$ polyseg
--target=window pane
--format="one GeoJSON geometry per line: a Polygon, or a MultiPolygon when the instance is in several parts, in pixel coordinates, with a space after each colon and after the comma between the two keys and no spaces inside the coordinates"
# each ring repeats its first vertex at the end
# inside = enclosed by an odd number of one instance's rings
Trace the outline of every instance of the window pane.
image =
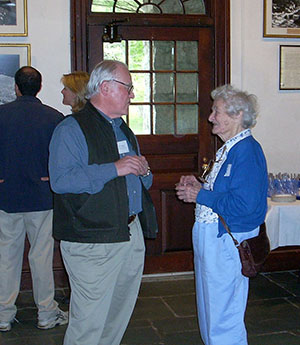
{"type": "Polygon", "coordinates": [[[153,120],[154,122],[154,134],[173,134],[175,133],[174,128],[174,106],[172,105],[155,105],[154,108],[153,120]]]}
{"type": "Polygon", "coordinates": [[[178,73],[177,75],[177,79],[176,83],[177,87],[177,102],[197,102],[198,98],[198,74],[196,73],[178,73]]]}
{"type": "Polygon", "coordinates": [[[153,5],[149,4],[146,4],[144,5],[140,8],[138,9],[138,13],[144,13],[159,14],[161,13],[159,8],[153,5]]]}
{"type": "Polygon", "coordinates": [[[113,12],[113,5],[115,1],[113,0],[93,0],[91,8],[92,13],[93,12],[113,12]]]}
{"type": "Polygon", "coordinates": [[[150,113],[150,106],[148,105],[130,105],[129,110],[129,125],[132,130],[135,134],[151,134],[150,113]]]}
{"type": "Polygon", "coordinates": [[[129,69],[132,70],[149,70],[150,66],[150,45],[149,41],[128,41],[129,49],[129,69]]]}
{"type": "Polygon", "coordinates": [[[103,43],[104,59],[109,59],[122,61],[122,62],[126,63],[125,45],[125,41],[121,41],[123,42],[107,43],[103,43]]]}
{"type": "Polygon", "coordinates": [[[155,73],[153,76],[153,101],[156,102],[174,102],[174,77],[172,73],[155,73]]]}
{"type": "MultiPolygon", "coordinates": [[[[183,10],[184,6],[183,7],[180,0],[165,0],[161,5],[161,7],[163,11],[163,13],[174,14],[183,14],[183,10]]],[[[157,0],[157,2],[162,2],[158,0],[157,0]]]]}
{"type": "Polygon", "coordinates": [[[204,14],[206,13],[205,4],[203,0],[189,0],[185,2],[185,10],[186,14],[204,14]]]}
{"type": "Polygon", "coordinates": [[[120,0],[116,1],[116,8],[115,12],[119,12],[124,13],[128,12],[129,13],[135,13],[138,7],[138,4],[133,0],[120,0]]]}
{"type": "Polygon", "coordinates": [[[198,43],[195,41],[178,41],[177,44],[177,70],[189,70],[187,71],[194,70],[198,70],[198,43]]]}
{"type": "Polygon", "coordinates": [[[132,13],[148,13],[157,14],[161,13],[170,14],[205,14],[205,4],[204,0],[137,0],[93,0],[91,8],[92,12],[114,12],[114,3],[116,3],[115,12],[132,13]],[[143,5],[140,7],[138,6],[143,5]]]}
{"type": "Polygon", "coordinates": [[[172,41],[153,41],[153,69],[156,70],[173,70],[174,68],[174,42],[172,41]]]}
{"type": "Polygon", "coordinates": [[[198,133],[198,106],[196,105],[178,105],[177,108],[177,119],[176,123],[177,129],[177,134],[194,134],[198,133]]]}
{"type": "Polygon", "coordinates": [[[131,73],[134,89],[135,98],[133,100],[134,104],[136,102],[150,102],[150,74],[148,73],[131,73]]]}

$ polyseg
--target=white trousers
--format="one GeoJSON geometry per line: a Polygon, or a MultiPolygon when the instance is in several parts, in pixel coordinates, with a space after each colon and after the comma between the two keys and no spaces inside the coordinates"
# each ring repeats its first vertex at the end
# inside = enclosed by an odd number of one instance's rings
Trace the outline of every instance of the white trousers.
{"type": "MultiPolygon", "coordinates": [[[[247,345],[247,334],[244,322],[244,316],[247,304],[249,279],[241,274],[241,266],[238,251],[229,235],[225,234],[219,238],[217,237],[218,231],[218,223],[206,224],[195,222],[193,229],[194,262],[196,283],[196,291],[198,318],[202,339],[205,345],[247,345]]],[[[234,234],[238,241],[240,241],[239,234],[234,234]]]]}
{"type": "Polygon", "coordinates": [[[69,322],[64,341],[64,345],[119,345],[127,326],[134,308],[140,286],[144,264],[145,246],[141,227],[138,217],[130,226],[130,241],[126,242],[103,244],[96,243],[92,244],[61,241],[61,251],[70,282],[71,292],[69,322]]]}
{"type": "Polygon", "coordinates": [[[4,322],[8,322],[14,319],[17,311],[15,302],[19,293],[24,251],[25,237],[26,233],[30,244],[28,259],[31,272],[33,288],[33,295],[35,303],[38,309],[38,319],[42,321],[52,318],[56,315],[58,307],[57,302],[54,301],[53,257],[54,241],[52,235],[52,220],[53,210],[35,212],[17,213],[6,213],[0,209],[0,321],[4,322]]]}

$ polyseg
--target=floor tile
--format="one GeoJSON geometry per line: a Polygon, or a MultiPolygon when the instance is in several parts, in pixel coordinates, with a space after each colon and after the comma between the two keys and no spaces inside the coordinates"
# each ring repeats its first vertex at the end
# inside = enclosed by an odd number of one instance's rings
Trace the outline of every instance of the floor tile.
{"type": "Polygon", "coordinates": [[[188,317],[186,318],[176,318],[153,321],[153,324],[154,328],[158,330],[159,334],[166,335],[166,334],[170,334],[187,331],[189,332],[192,331],[198,331],[198,325],[197,318],[195,317],[188,317]]]}
{"type": "Polygon", "coordinates": [[[169,297],[163,297],[163,299],[170,309],[174,314],[175,316],[180,317],[195,316],[197,312],[196,311],[196,300],[195,293],[186,295],[185,294],[169,297]]]}
{"type": "MultiPolygon", "coordinates": [[[[149,278],[142,282],[141,288],[135,309],[123,339],[121,345],[203,345],[199,332],[197,319],[194,282],[193,276],[189,275],[183,279],[170,278],[154,280],[149,278]]],[[[300,345],[300,284],[298,278],[298,271],[288,271],[259,274],[256,278],[250,279],[249,299],[245,318],[249,341],[249,345],[300,345]]],[[[62,345],[66,326],[55,327],[54,329],[42,331],[36,328],[37,311],[34,305],[31,291],[22,291],[19,296],[17,302],[18,309],[17,316],[19,323],[15,322],[11,331],[6,333],[0,333],[0,345],[62,345]]],[[[63,310],[68,310],[69,306],[66,299],[69,295],[69,289],[56,289],[56,299],[63,310]]]]}
{"type": "Polygon", "coordinates": [[[136,304],[132,317],[134,319],[148,319],[155,320],[160,319],[169,318],[173,316],[172,312],[163,301],[164,300],[160,297],[156,298],[139,298],[136,304]]]}
{"type": "MultiPolygon", "coordinates": [[[[249,287],[249,301],[256,300],[268,299],[273,298],[282,298],[291,296],[293,295],[282,286],[280,286],[274,282],[270,281],[271,280],[267,278],[267,276],[261,274],[254,278],[250,278],[249,287]]],[[[292,276],[289,277],[292,278],[292,276]]]]}
{"type": "Polygon", "coordinates": [[[163,343],[165,345],[203,345],[204,343],[202,342],[198,331],[194,331],[190,332],[178,333],[166,336],[163,343]]]}
{"type": "Polygon", "coordinates": [[[259,334],[275,332],[288,331],[295,330],[300,328],[300,309],[290,303],[285,299],[268,299],[260,301],[256,301],[249,303],[247,308],[246,315],[246,321],[247,329],[249,334],[259,334]]]}
{"type": "Polygon", "coordinates": [[[290,272],[280,272],[270,273],[265,275],[269,280],[277,284],[290,293],[295,295],[296,296],[300,296],[299,271],[292,271],[290,272]]]}
{"type": "Polygon", "coordinates": [[[248,343],[248,345],[299,345],[300,343],[300,338],[298,334],[298,336],[288,332],[283,332],[281,333],[273,334],[269,334],[258,336],[249,336],[248,343]]]}
{"type": "Polygon", "coordinates": [[[187,279],[185,280],[181,280],[175,281],[171,280],[169,281],[147,282],[143,283],[140,290],[139,296],[142,297],[168,296],[172,296],[182,294],[187,294],[195,292],[194,281],[193,279],[187,279]]]}
{"type": "Polygon", "coordinates": [[[147,345],[160,344],[161,339],[160,337],[154,329],[150,327],[146,328],[128,328],[124,335],[123,339],[122,340],[121,345],[147,345]]]}

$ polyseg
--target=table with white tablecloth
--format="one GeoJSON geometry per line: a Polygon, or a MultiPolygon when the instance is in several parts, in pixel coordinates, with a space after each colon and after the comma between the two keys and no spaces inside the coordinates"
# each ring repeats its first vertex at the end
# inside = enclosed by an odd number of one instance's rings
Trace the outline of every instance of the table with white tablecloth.
{"type": "Polygon", "coordinates": [[[282,246],[300,246],[300,199],[293,202],[274,202],[268,199],[268,210],[265,222],[266,222],[267,232],[270,242],[271,250],[275,249],[282,246]]]}

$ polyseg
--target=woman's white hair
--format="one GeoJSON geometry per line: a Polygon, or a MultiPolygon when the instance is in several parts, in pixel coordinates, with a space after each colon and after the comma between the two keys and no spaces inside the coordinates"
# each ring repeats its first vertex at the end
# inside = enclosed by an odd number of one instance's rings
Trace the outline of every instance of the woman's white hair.
{"type": "Polygon", "coordinates": [[[256,124],[256,119],[258,115],[258,108],[257,97],[253,94],[247,94],[249,93],[234,88],[232,85],[227,84],[217,88],[211,92],[211,96],[214,101],[220,99],[224,101],[225,105],[225,109],[228,115],[231,116],[237,115],[242,111],[242,124],[243,128],[253,128],[256,124]]]}
{"type": "Polygon", "coordinates": [[[97,64],[91,73],[89,81],[87,85],[86,98],[89,99],[93,96],[99,92],[99,87],[102,83],[104,81],[108,81],[114,79],[116,76],[116,69],[121,66],[122,67],[128,68],[127,65],[119,61],[113,60],[103,60],[103,61],[97,64]]]}

